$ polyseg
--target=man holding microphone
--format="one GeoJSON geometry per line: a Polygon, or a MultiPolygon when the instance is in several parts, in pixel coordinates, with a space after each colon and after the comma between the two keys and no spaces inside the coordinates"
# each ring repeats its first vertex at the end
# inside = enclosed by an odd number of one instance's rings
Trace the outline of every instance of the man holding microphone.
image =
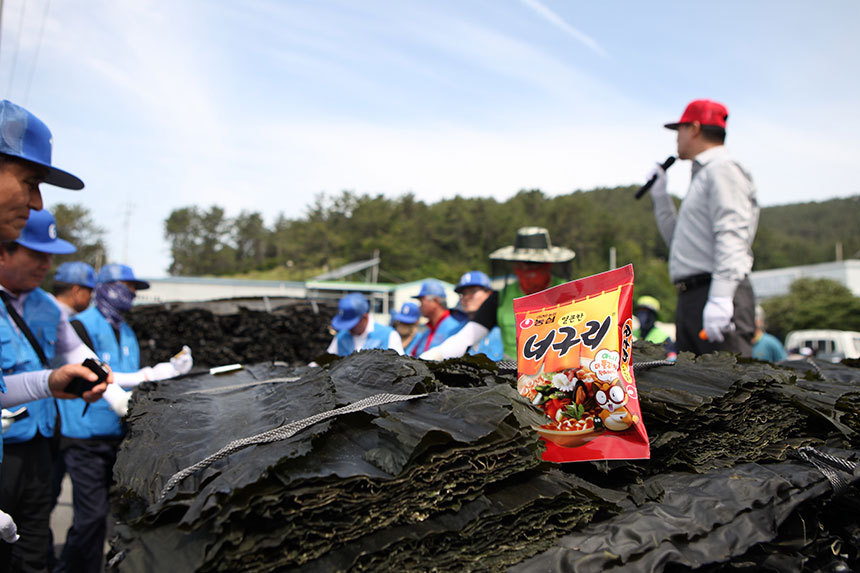
{"type": "Polygon", "coordinates": [[[755,332],[753,291],[748,277],[753,265],[752,247],[759,216],[755,185],[749,172],[729,154],[724,145],[728,112],[724,105],[710,100],[695,100],[689,104],[678,122],[666,124],[666,128],[677,131],[678,159],[693,160],[690,186],[678,212],[667,191],[665,170],[658,164],[649,176],[657,176],[651,189],[656,221],[661,234],[669,246],[669,274],[678,292],[676,320],[678,350],[701,354],[723,349],[750,357],[752,338],[755,332]]]}

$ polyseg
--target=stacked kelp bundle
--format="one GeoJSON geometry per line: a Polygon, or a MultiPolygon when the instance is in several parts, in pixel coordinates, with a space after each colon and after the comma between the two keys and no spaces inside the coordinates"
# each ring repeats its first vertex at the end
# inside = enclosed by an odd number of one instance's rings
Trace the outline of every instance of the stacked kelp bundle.
{"type": "Polygon", "coordinates": [[[214,366],[236,363],[254,363],[277,360],[292,364],[309,362],[324,352],[331,340],[329,323],[336,310],[336,303],[297,301],[276,304],[270,311],[253,309],[262,305],[250,301],[229,305],[223,301],[135,306],[127,319],[138,337],[141,349],[141,364],[149,365],[166,360],[186,345],[191,348],[195,366],[208,368],[214,366]]]}
{"type": "MultiPolygon", "coordinates": [[[[133,400],[128,434],[115,467],[114,511],[119,520],[111,557],[117,571],[282,571],[501,570],[520,563],[533,569],[605,567],[729,566],[739,568],[784,560],[793,564],[834,560],[857,567],[858,526],[833,508],[858,502],[857,478],[858,434],[848,419],[859,412],[838,410],[860,387],[860,376],[840,372],[840,384],[824,388],[826,380],[756,362],[738,362],[733,356],[681,357],[677,365],[636,370],[643,415],[653,445],[651,461],[578,463],[559,466],[539,462],[540,444],[530,425],[542,421],[536,410],[516,394],[514,376],[502,376],[483,356],[431,364],[379,350],[332,359],[320,369],[257,365],[223,377],[201,375],[151,386],[133,400]],[[290,424],[317,414],[323,415],[382,393],[398,396],[397,401],[323,419],[301,430],[290,424]],[[235,440],[274,430],[289,429],[274,442],[230,448],[231,454],[211,456],[235,440]],[[816,457],[815,451],[831,452],[836,462],[816,457]]],[[[654,347],[637,345],[634,363],[653,358],[654,347]]]]}

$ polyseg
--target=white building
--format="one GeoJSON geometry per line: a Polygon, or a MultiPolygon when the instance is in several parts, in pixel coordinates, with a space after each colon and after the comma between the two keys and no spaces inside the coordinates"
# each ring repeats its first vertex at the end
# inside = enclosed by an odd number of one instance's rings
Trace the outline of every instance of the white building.
{"type": "Polygon", "coordinates": [[[750,279],[757,300],[761,300],[788,294],[791,283],[800,278],[830,279],[838,282],[850,289],[855,296],[860,296],[860,260],[854,259],[847,260],[759,271],[751,272],[750,279]]]}

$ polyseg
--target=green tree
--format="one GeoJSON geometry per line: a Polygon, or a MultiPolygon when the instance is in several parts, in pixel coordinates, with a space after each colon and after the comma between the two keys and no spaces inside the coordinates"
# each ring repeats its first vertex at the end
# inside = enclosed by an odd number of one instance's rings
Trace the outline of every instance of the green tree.
{"type": "Polygon", "coordinates": [[[230,273],[236,270],[235,248],[229,244],[231,239],[230,234],[231,223],[224,215],[224,211],[221,207],[213,206],[208,210],[203,210],[197,207],[187,207],[174,210],[165,222],[165,238],[170,242],[173,261],[168,269],[171,275],[188,276],[212,274],[216,275],[230,273]]]}
{"type": "Polygon", "coordinates": [[[823,329],[860,330],[860,297],[854,296],[850,290],[839,282],[827,279],[800,278],[792,283],[788,294],[770,299],[762,304],[767,316],[768,330],[783,339],[789,331],[803,329],[823,329]]]}
{"type": "Polygon", "coordinates": [[[55,256],[55,265],[68,261],[83,261],[97,268],[106,262],[104,259],[106,250],[104,242],[105,230],[95,223],[89,210],[82,205],[61,203],[54,206],[51,211],[56,220],[59,237],[72,243],[78,250],[72,254],[55,256]]]}

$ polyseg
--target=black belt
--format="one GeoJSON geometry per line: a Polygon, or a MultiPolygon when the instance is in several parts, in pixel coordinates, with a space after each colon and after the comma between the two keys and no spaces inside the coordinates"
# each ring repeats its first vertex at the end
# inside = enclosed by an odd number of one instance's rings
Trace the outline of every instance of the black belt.
{"type": "Polygon", "coordinates": [[[699,287],[709,285],[712,279],[711,274],[707,273],[702,273],[704,274],[693,275],[674,282],[674,284],[679,294],[699,287]]]}

